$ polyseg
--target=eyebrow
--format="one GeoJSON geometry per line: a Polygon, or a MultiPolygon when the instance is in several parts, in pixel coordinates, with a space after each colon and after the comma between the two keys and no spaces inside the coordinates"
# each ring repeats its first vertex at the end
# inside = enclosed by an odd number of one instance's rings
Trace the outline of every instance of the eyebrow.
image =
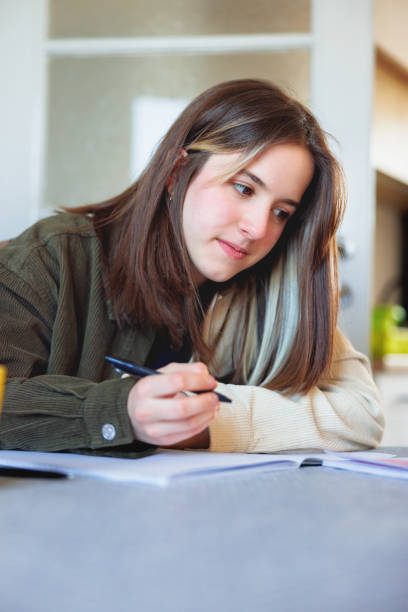
{"type": "MultiPolygon", "coordinates": [[[[242,174],[248,176],[254,183],[258,185],[262,188],[266,190],[267,190],[267,187],[263,181],[256,175],[249,171],[245,169],[244,169],[237,173],[242,174]]],[[[295,201],[291,199],[281,199],[282,202],[287,204],[296,208],[299,206],[299,202],[295,201]]]]}

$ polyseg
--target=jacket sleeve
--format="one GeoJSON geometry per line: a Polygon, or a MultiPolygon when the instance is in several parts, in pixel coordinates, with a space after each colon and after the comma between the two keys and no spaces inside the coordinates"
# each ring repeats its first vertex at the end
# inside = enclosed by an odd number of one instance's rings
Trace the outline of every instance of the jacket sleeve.
{"type": "MultiPolygon", "coordinates": [[[[31,378],[10,378],[7,383],[0,429],[0,448],[45,451],[72,450],[92,450],[114,448],[132,443],[133,439],[129,422],[124,407],[132,383],[128,381],[110,380],[97,383],[75,377],[59,375],[44,375],[31,378]]],[[[137,450],[135,444],[131,450],[137,450]]]]}
{"type": "MultiPolygon", "coordinates": [[[[52,278],[43,260],[45,256],[43,251],[31,267],[28,262],[34,258],[34,254],[21,263],[21,274],[0,262],[0,363],[7,365],[8,377],[0,423],[0,449],[18,449],[43,451],[84,450],[98,454],[121,454],[124,445],[129,448],[129,452],[143,452],[151,446],[140,442],[135,442],[126,410],[127,396],[132,385],[132,380],[110,379],[106,380],[90,379],[68,374],[62,365],[49,372],[48,364],[55,345],[64,345],[64,338],[55,338],[55,302],[52,298],[53,287],[52,278]],[[46,281],[42,280],[41,271],[46,281]]],[[[75,344],[75,334],[72,334],[72,344],[75,344]]],[[[66,350],[60,350],[62,356],[66,350]]]]}
{"type": "Polygon", "coordinates": [[[220,411],[210,428],[210,450],[221,452],[275,452],[285,450],[326,449],[348,451],[376,447],[381,441],[384,425],[384,419],[378,392],[374,383],[367,358],[353,349],[349,342],[337,331],[334,358],[329,376],[306,394],[288,397],[267,388],[226,384],[219,384],[217,388],[233,400],[231,404],[222,403],[220,411]]]}

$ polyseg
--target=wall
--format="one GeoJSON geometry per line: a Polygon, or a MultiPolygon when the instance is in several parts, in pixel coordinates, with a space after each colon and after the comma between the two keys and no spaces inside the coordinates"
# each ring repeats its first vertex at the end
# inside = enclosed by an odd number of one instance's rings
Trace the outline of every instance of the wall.
{"type": "Polygon", "coordinates": [[[401,66],[405,66],[408,70],[408,39],[407,35],[408,13],[408,4],[407,0],[373,0],[374,14],[374,38],[376,47],[386,52],[389,57],[390,57],[401,66]]]}
{"type": "MultiPolygon", "coordinates": [[[[373,290],[372,295],[373,303],[377,303],[382,296],[384,288],[401,274],[401,253],[402,243],[401,210],[408,210],[408,71],[406,71],[382,51],[377,51],[374,104],[372,152],[373,163],[377,171],[377,200],[373,266],[373,290]]],[[[390,298],[398,302],[400,298],[400,291],[395,291],[390,298]]]]}
{"type": "Polygon", "coordinates": [[[373,126],[372,157],[374,166],[390,176],[404,182],[408,183],[408,71],[399,66],[388,56],[380,51],[377,55],[375,83],[373,126]]]}

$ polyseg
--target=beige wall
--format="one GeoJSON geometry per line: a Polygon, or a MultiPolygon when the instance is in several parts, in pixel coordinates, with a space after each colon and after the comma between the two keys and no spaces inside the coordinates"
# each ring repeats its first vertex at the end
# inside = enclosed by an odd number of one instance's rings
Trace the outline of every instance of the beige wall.
{"type": "Polygon", "coordinates": [[[374,38],[376,46],[385,52],[397,62],[408,69],[408,39],[407,35],[408,19],[408,0],[374,0],[374,38]]]}
{"type": "Polygon", "coordinates": [[[379,53],[376,70],[373,127],[372,156],[375,168],[401,181],[408,183],[408,73],[399,68],[382,54],[379,53]]]}

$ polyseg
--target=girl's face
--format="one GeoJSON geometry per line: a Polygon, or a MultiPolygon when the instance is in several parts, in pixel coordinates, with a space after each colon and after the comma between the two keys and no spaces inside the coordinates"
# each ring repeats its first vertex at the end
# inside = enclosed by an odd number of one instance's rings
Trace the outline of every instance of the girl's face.
{"type": "Polygon", "coordinates": [[[183,209],[183,229],[189,255],[194,267],[194,281],[198,285],[209,279],[215,282],[224,282],[260,261],[276,244],[288,220],[294,213],[314,174],[314,161],[309,151],[300,145],[290,144],[277,144],[267,149],[229,179],[220,180],[219,176],[225,174],[238,159],[239,153],[213,154],[190,184],[186,193],[183,209]]]}

